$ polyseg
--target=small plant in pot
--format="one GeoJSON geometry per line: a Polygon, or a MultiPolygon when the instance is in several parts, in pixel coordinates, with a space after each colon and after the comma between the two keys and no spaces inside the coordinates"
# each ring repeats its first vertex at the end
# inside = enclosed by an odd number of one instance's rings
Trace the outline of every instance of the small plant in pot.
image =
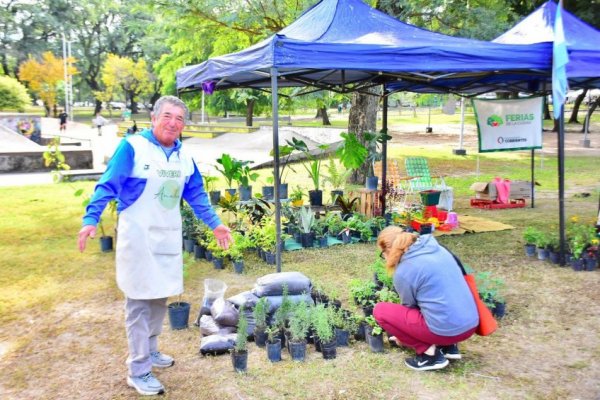
{"type": "Polygon", "coordinates": [[[366,318],[367,328],[365,332],[366,334],[366,338],[372,352],[379,353],[384,352],[383,341],[383,330],[372,315],[367,317],[366,318]]]}
{"type": "Polygon", "coordinates": [[[234,264],[234,271],[239,274],[243,273],[244,265],[244,251],[250,246],[249,239],[244,235],[238,232],[233,232],[232,237],[232,241],[228,249],[223,251],[224,256],[228,256],[234,264]]]}
{"type": "Polygon", "coordinates": [[[281,340],[278,336],[280,332],[280,327],[272,326],[266,328],[265,331],[267,335],[267,340],[266,344],[268,359],[272,362],[277,362],[281,361],[281,351],[282,347],[281,340]]]}
{"type": "Polygon", "coordinates": [[[538,238],[541,233],[538,229],[534,228],[535,227],[527,226],[523,232],[523,237],[525,241],[525,251],[527,256],[532,257],[536,254],[536,243],[538,238]]]}
{"type": "Polygon", "coordinates": [[[306,346],[307,344],[306,339],[311,323],[310,309],[306,302],[300,301],[293,305],[289,318],[289,329],[290,339],[289,348],[292,360],[297,361],[304,361],[306,352],[306,346]]]}
{"type": "Polygon", "coordinates": [[[266,328],[267,330],[267,315],[269,310],[269,306],[268,301],[266,297],[261,297],[257,302],[254,308],[253,312],[253,316],[255,321],[254,336],[255,342],[258,347],[264,347],[266,343],[267,337],[266,328]]]}
{"type": "Polygon", "coordinates": [[[347,196],[338,196],[334,204],[340,207],[342,220],[345,220],[351,217],[354,213],[358,211],[358,208],[360,204],[360,197],[355,197],[351,198],[347,196]]]}
{"type": "Polygon", "coordinates": [[[298,213],[301,225],[300,226],[302,234],[302,246],[306,248],[313,247],[313,241],[314,237],[312,231],[315,221],[314,214],[310,206],[304,206],[299,209],[298,213]]]}
{"type": "Polygon", "coordinates": [[[220,190],[215,190],[218,179],[216,176],[212,176],[207,173],[203,173],[202,176],[204,183],[204,189],[209,195],[210,201],[212,205],[217,205],[219,202],[221,194],[220,190]]]}
{"type": "Polygon", "coordinates": [[[248,165],[253,161],[241,161],[242,165],[236,178],[239,183],[240,201],[249,201],[252,197],[252,187],[249,183],[256,181],[259,175],[258,173],[252,171],[248,165]]]}
{"type": "Polygon", "coordinates": [[[239,317],[237,327],[237,331],[236,342],[234,348],[232,352],[232,361],[235,372],[243,373],[247,371],[247,360],[248,356],[247,347],[247,336],[248,322],[246,316],[244,312],[244,306],[242,305],[239,312],[239,317]]]}
{"type": "MultiPolygon", "coordinates": [[[[336,344],[338,347],[343,346],[349,346],[349,339],[351,332],[348,328],[348,321],[354,319],[347,319],[343,309],[341,308],[329,307],[328,309],[330,313],[330,318],[334,327],[335,336],[336,340],[336,344]]],[[[354,333],[352,330],[352,334],[354,333]]]]}
{"type": "Polygon", "coordinates": [[[215,168],[222,174],[226,181],[228,188],[226,189],[231,195],[235,194],[236,190],[233,186],[233,181],[237,180],[239,176],[241,169],[244,165],[242,161],[237,160],[229,155],[224,153],[221,157],[217,159],[217,163],[221,166],[215,165],[215,168]]]}
{"type": "MultiPolygon", "coordinates": [[[[288,173],[288,169],[294,172],[296,172],[292,167],[289,161],[291,156],[295,149],[289,145],[280,145],[279,148],[280,168],[279,177],[280,177],[279,181],[280,185],[279,190],[279,198],[284,199],[288,198],[288,184],[284,182],[286,182],[286,178],[288,173]]],[[[274,157],[274,152],[275,151],[271,150],[270,155],[272,157],[274,157]]]]}
{"type": "Polygon", "coordinates": [[[374,305],[377,299],[376,294],[376,285],[373,281],[369,280],[363,280],[355,278],[350,281],[350,293],[356,305],[362,308],[366,317],[372,315],[374,305]]]}
{"type": "Polygon", "coordinates": [[[487,272],[477,272],[475,276],[480,297],[485,304],[496,318],[501,318],[505,315],[506,309],[506,302],[502,293],[505,287],[505,282],[501,278],[492,276],[491,272],[485,271],[487,272]]]}
{"type": "Polygon", "coordinates": [[[322,303],[314,307],[311,316],[312,326],[320,344],[321,351],[324,359],[332,359],[336,358],[336,344],[334,328],[330,319],[330,312],[322,303]]]}
{"type": "Polygon", "coordinates": [[[324,175],[324,181],[329,183],[333,189],[331,193],[331,201],[334,205],[338,196],[342,196],[344,193],[344,188],[350,176],[352,175],[353,169],[346,168],[342,168],[336,164],[334,157],[330,157],[326,166],[327,171],[328,175],[324,175]]]}
{"type": "Polygon", "coordinates": [[[312,229],[319,244],[319,247],[323,248],[328,246],[328,237],[326,233],[327,229],[327,223],[325,218],[320,218],[315,221],[312,229]]]}
{"type": "MultiPolygon", "coordinates": [[[[180,294],[177,301],[173,302],[168,305],[168,313],[171,329],[176,330],[186,329],[188,325],[190,310],[190,303],[183,302],[182,298],[182,294],[180,294]]],[[[182,272],[184,283],[188,275],[189,266],[192,261],[192,256],[189,254],[183,254],[183,270],[182,272]]]]}
{"type": "MultiPolygon", "coordinates": [[[[100,229],[100,246],[102,252],[108,252],[112,251],[114,246],[113,239],[112,235],[107,235],[104,226],[104,222],[101,215],[98,221],[97,227],[100,229]]],[[[116,217],[117,206],[117,202],[114,198],[108,202],[106,209],[113,219],[119,217],[116,217]]],[[[83,200],[82,205],[85,209],[91,200],[91,195],[86,195],[83,200]]],[[[74,197],[80,197],[84,195],[84,189],[79,189],[74,192],[74,197]]],[[[115,231],[116,234],[116,228],[115,231]]]]}
{"type": "Polygon", "coordinates": [[[549,238],[548,235],[541,231],[536,239],[535,245],[536,243],[537,258],[540,260],[546,260],[548,257],[548,251],[547,246],[549,242],[549,238]]]}
{"type": "Polygon", "coordinates": [[[320,190],[321,168],[322,158],[329,146],[325,144],[318,146],[319,154],[314,155],[303,140],[299,140],[294,137],[293,136],[291,141],[287,140],[287,144],[295,150],[302,152],[305,155],[307,162],[302,164],[306,170],[313,184],[313,190],[309,191],[310,204],[314,206],[322,206],[322,190],[320,190]]]}
{"type": "Polygon", "coordinates": [[[388,140],[392,138],[383,131],[382,131],[378,133],[365,132],[364,135],[365,142],[368,153],[366,160],[368,164],[369,171],[366,180],[366,188],[370,190],[377,190],[378,186],[378,178],[374,172],[376,162],[382,160],[382,153],[379,148],[388,140]]]}
{"type": "Polygon", "coordinates": [[[303,204],[303,198],[305,194],[303,189],[299,186],[295,186],[297,187],[290,193],[289,197],[291,202],[294,207],[301,207],[303,204]]]}
{"type": "Polygon", "coordinates": [[[212,261],[215,269],[224,269],[224,264],[225,250],[219,246],[213,232],[208,230],[207,234],[208,242],[207,249],[212,256],[212,261]]]}

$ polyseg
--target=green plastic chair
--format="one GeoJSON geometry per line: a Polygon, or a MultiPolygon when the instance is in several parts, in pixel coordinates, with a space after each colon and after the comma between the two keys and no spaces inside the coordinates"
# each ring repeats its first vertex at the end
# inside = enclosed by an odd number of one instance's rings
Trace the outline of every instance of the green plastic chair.
{"type": "Polygon", "coordinates": [[[439,206],[449,211],[452,209],[453,197],[452,187],[447,186],[442,176],[432,176],[428,164],[427,159],[423,157],[407,157],[405,160],[405,165],[407,176],[411,179],[408,179],[408,188],[411,193],[416,194],[425,190],[438,190],[442,192],[440,200],[439,206]]]}

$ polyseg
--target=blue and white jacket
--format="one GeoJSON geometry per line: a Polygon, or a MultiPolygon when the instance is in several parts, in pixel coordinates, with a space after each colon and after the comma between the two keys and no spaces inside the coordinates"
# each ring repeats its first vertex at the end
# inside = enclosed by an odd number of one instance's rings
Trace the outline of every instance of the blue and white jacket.
{"type": "MultiPolygon", "coordinates": [[[[86,208],[86,213],[83,219],[83,225],[97,225],[101,215],[109,201],[117,198],[117,212],[124,210],[135,202],[141,196],[146,184],[146,179],[132,176],[135,159],[135,151],[128,138],[124,138],[121,142],[107,166],[106,170],[96,185],[94,193],[89,204],[86,208]]],[[[193,171],[186,179],[182,195],[184,200],[191,206],[197,217],[207,224],[212,230],[222,223],[211,206],[204,188],[202,176],[192,158],[193,171]]],[[[157,146],[161,146],[153,134],[152,129],[146,129],[138,134],[157,146]]],[[[182,156],[181,149],[182,142],[177,139],[170,157],[165,153],[165,158],[182,156]]]]}

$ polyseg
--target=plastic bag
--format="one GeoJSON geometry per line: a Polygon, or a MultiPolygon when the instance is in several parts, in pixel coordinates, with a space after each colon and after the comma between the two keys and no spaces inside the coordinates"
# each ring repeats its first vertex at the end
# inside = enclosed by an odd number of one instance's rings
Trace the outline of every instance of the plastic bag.
{"type": "Polygon", "coordinates": [[[227,287],[225,283],[219,280],[213,279],[204,279],[204,295],[200,311],[195,323],[196,327],[200,325],[201,317],[205,315],[211,315],[211,307],[214,301],[218,298],[223,298],[227,287]]]}
{"type": "Polygon", "coordinates": [[[225,326],[237,326],[239,315],[238,311],[233,304],[227,301],[223,298],[217,298],[213,303],[211,307],[211,314],[217,324],[222,327],[225,326]]]}
{"type": "Polygon", "coordinates": [[[218,333],[219,333],[219,327],[212,317],[213,316],[203,315],[200,319],[199,325],[202,336],[207,336],[214,335],[218,333]]]}
{"type": "Polygon", "coordinates": [[[266,275],[257,279],[254,289],[251,291],[258,297],[270,296],[283,294],[283,286],[287,285],[289,295],[298,295],[311,292],[311,281],[303,274],[299,272],[280,272],[266,275]]]}

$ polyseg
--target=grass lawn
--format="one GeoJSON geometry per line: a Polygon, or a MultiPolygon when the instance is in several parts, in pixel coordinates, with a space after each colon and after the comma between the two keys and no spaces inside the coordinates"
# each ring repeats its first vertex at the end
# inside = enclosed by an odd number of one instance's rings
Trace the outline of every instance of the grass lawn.
{"type": "MultiPolygon", "coordinates": [[[[349,348],[339,348],[336,360],[325,361],[311,348],[305,363],[293,363],[285,352],[283,362],[270,364],[265,351],[249,343],[249,373],[242,375],[234,374],[229,356],[205,357],[199,355],[200,334],[196,326],[182,331],[171,331],[166,323],[160,341],[163,352],[176,356],[176,366],[156,373],[167,389],[166,399],[575,399],[595,399],[600,397],[600,336],[596,334],[600,323],[600,272],[577,272],[523,256],[522,230],[529,224],[548,231],[557,230],[556,166],[549,156],[537,177],[542,185],[535,208],[489,211],[468,208],[470,182],[489,179],[499,172],[516,180],[529,178],[528,157],[507,153],[486,157],[479,178],[473,174],[474,156],[449,158],[448,150],[426,154],[433,168],[442,168],[449,177],[446,182],[455,187],[457,214],[479,216],[512,225],[514,230],[439,238],[476,271],[488,271],[506,282],[507,315],[500,323],[500,330],[489,337],[473,337],[460,346],[464,359],[439,372],[417,373],[404,367],[404,358],[413,355],[412,350],[386,347],[384,354],[372,354],[364,342],[353,343],[349,348]]],[[[92,191],[93,181],[34,186],[0,188],[4,206],[0,210],[0,253],[3,261],[0,283],[0,391],[3,399],[133,399],[139,397],[125,384],[127,348],[123,323],[123,298],[114,281],[114,253],[100,253],[98,240],[93,240],[84,254],[80,254],[75,246],[82,213],[81,199],[72,195],[78,187],[92,191]]],[[[377,257],[374,244],[357,244],[348,246],[290,252],[283,255],[283,271],[300,270],[327,291],[339,293],[344,306],[352,309],[348,287],[350,279],[371,277],[367,266],[377,257]]],[[[599,157],[572,156],[566,159],[567,198],[565,204],[567,217],[577,216],[580,221],[593,221],[597,213],[599,157]],[[592,193],[588,198],[572,194],[582,192],[592,193]]],[[[204,278],[218,278],[228,283],[227,296],[251,289],[257,277],[274,271],[252,254],[247,256],[245,274],[236,276],[231,265],[221,272],[205,261],[192,262],[183,299],[192,303],[191,321],[195,319],[201,305],[204,278]]],[[[390,148],[391,155],[399,159],[419,151],[406,146],[390,148]]],[[[288,180],[293,185],[298,177],[292,175],[288,180]]],[[[115,225],[109,217],[105,225],[115,225]]]]}

